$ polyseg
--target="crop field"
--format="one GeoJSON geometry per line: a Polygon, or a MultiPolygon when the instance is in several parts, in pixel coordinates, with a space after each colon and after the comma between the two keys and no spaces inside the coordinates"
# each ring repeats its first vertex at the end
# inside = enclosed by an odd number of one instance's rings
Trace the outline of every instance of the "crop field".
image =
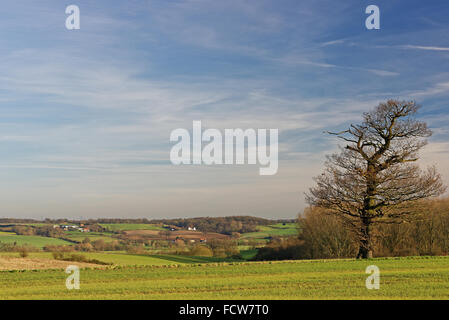
{"type": "Polygon", "coordinates": [[[313,260],[270,262],[197,263],[192,261],[186,264],[179,263],[162,266],[114,266],[103,269],[80,269],[80,290],[68,290],[65,286],[66,275],[63,270],[44,270],[15,272],[7,271],[0,271],[0,299],[449,299],[449,257],[410,257],[408,258],[383,258],[367,260],[313,260]],[[380,290],[368,290],[365,286],[367,275],[364,271],[368,265],[377,265],[380,270],[380,290]]]}

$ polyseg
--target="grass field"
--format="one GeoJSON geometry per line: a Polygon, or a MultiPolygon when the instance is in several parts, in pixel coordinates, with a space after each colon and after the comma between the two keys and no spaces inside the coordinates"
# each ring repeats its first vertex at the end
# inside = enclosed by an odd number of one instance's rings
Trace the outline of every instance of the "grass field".
{"type": "Polygon", "coordinates": [[[118,239],[115,239],[111,237],[111,236],[106,233],[94,233],[96,232],[83,233],[76,231],[66,231],[65,234],[65,238],[75,241],[80,242],[82,242],[85,238],[89,238],[91,242],[98,240],[103,240],[106,242],[111,242],[118,239]]]}
{"type": "Polygon", "coordinates": [[[240,253],[243,259],[248,260],[252,259],[253,258],[257,255],[258,250],[256,249],[248,249],[244,250],[241,250],[240,253]]]}
{"type": "Polygon", "coordinates": [[[163,266],[122,266],[103,269],[82,269],[80,276],[81,290],[67,290],[65,286],[66,275],[63,270],[48,270],[13,272],[0,272],[0,299],[449,299],[449,257],[413,257],[409,258],[374,259],[368,261],[352,260],[325,260],[303,261],[264,262],[194,264],[163,266]],[[377,265],[380,269],[380,290],[368,290],[365,286],[366,275],[365,270],[368,265],[377,265]]]}
{"type": "Polygon", "coordinates": [[[28,244],[42,249],[45,245],[70,245],[73,243],[59,239],[46,237],[36,236],[30,236],[16,235],[15,233],[5,232],[0,232],[0,242],[7,243],[15,243],[18,245],[23,245],[28,244]]]}
{"type": "Polygon", "coordinates": [[[257,226],[258,232],[251,232],[242,234],[241,239],[255,239],[259,240],[266,239],[269,237],[276,237],[274,236],[281,237],[292,236],[297,234],[297,223],[288,223],[284,224],[278,223],[280,224],[276,224],[267,226],[257,226]]]}

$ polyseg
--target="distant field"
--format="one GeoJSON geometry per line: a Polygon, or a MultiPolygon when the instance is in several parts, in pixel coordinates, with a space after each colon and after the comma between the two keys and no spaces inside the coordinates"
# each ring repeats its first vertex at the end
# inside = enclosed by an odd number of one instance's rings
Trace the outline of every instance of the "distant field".
{"type": "Polygon", "coordinates": [[[30,236],[16,235],[15,233],[5,232],[0,232],[0,242],[7,243],[15,243],[18,245],[23,245],[28,244],[40,248],[44,247],[46,245],[70,245],[73,243],[59,239],[47,237],[35,236],[30,236]]]}
{"type": "Polygon", "coordinates": [[[416,299],[449,299],[449,257],[414,257],[408,258],[374,259],[368,261],[354,260],[333,260],[266,262],[196,264],[160,267],[151,266],[107,268],[103,270],[87,269],[81,270],[81,289],[68,291],[65,287],[66,275],[63,270],[46,270],[18,272],[0,272],[0,299],[227,299],[416,299]],[[365,268],[373,264],[380,268],[380,290],[368,290],[365,286],[366,277],[365,268]]]}
{"type": "Polygon", "coordinates": [[[118,231],[137,230],[156,230],[160,231],[165,230],[162,226],[158,225],[150,224],[122,224],[116,223],[118,224],[99,224],[103,227],[106,228],[111,231],[118,231]]]}
{"type": "Polygon", "coordinates": [[[111,242],[118,239],[115,239],[111,237],[111,236],[106,233],[93,233],[95,232],[84,233],[77,231],[67,231],[69,232],[64,232],[66,233],[65,238],[69,239],[74,241],[81,242],[86,238],[90,238],[90,241],[103,240],[106,242],[111,242]]]}
{"type": "Polygon", "coordinates": [[[241,237],[243,239],[251,239],[249,238],[258,239],[265,239],[269,237],[276,237],[274,236],[282,237],[295,235],[298,233],[297,228],[297,223],[288,223],[284,224],[281,223],[267,226],[257,226],[258,232],[243,233],[241,237]]]}
{"type": "Polygon", "coordinates": [[[169,232],[167,235],[161,234],[160,235],[160,231],[152,230],[131,230],[126,232],[127,235],[132,237],[133,236],[137,237],[144,236],[151,238],[165,240],[165,239],[174,240],[179,237],[180,238],[188,240],[199,240],[204,238],[208,240],[215,239],[226,239],[231,238],[227,235],[211,232],[204,233],[199,231],[178,230],[169,232]]]}

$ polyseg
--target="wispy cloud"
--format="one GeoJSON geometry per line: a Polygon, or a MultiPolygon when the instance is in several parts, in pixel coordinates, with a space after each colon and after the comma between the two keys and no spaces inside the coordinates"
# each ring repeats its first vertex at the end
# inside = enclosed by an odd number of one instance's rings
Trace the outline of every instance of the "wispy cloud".
{"type": "Polygon", "coordinates": [[[328,41],[321,44],[321,46],[325,47],[326,46],[336,45],[345,43],[346,39],[338,39],[336,40],[328,41]]]}
{"type": "Polygon", "coordinates": [[[440,82],[428,87],[428,88],[420,90],[412,91],[408,92],[407,94],[413,97],[419,97],[434,96],[442,94],[449,94],[449,81],[445,82],[440,82]]]}
{"type": "Polygon", "coordinates": [[[449,47],[428,46],[410,45],[399,45],[398,48],[405,49],[414,49],[419,50],[436,51],[449,51],[449,47]]]}

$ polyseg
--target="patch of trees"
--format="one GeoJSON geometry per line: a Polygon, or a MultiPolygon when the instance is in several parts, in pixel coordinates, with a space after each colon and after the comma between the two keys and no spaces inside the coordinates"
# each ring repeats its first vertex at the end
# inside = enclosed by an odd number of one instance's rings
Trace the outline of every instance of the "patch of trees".
{"type": "Polygon", "coordinates": [[[96,264],[101,265],[111,265],[113,264],[109,262],[105,262],[95,259],[90,259],[85,256],[81,254],[74,253],[60,252],[52,252],[52,254],[53,258],[57,260],[68,261],[72,261],[79,262],[96,264]]]}
{"type": "Polygon", "coordinates": [[[231,258],[240,259],[241,258],[239,248],[238,250],[238,245],[237,241],[233,240],[228,240],[212,239],[207,242],[207,246],[212,250],[214,258],[215,257],[221,258],[225,258],[229,257],[231,258]]]}
{"type": "Polygon", "coordinates": [[[48,245],[44,247],[44,251],[51,252],[68,252],[79,251],[83,252],[108,251],[115,251],[126,250],[127,246],[126,244],[121,243],[118,241],[105,242],[103,239],[99,239],[92,241],[88,238],[86,238],[81,242],[71,246],[67,245],[48,245]]]}
{"type": "MultiPolygon", "coordinates": [[[[413,220],[399,223],[378,224],[372,229],[373,257],[386,257],[424,255],[449,255],[449,198],[444,199],[424,200],[417,204],[418,213],[413,220]]],[[[260,249],[255,259],[262,260],[307,259],[352,258],[359,252],[359,241],[358,234],[347,228],[345,221],[321,208],[314,207],[306,209],[303,215],[297,219],[301,230],[299,236],[286,239],[274,239],[265,247],[260,249]]]]}
{"type": "Polygon", "coordinates": [[[0,218],[0,227],[5,227],[10,226],[17,223],[36,223],[43,222],[33,219],[26,219],[8,218],[0,218]]]}
{"type": "Polygon", "coordinates": [[[125,245],[120,243],[119,241],[115,241],[107,242],[102,239],[98,239],[93,241],[92,242],[90,238],[86,237],[82,242],[75,245],[74,248],[77,251],[83,251],[87,252],[92,251],[114,251],[123,250],[125,247],[125,245]]]}
{"type": "Polygon", "coordinates": [[[184,250],[178,250],[174,253],[182,255],[197,256],[211,257],[220,258],[225,258],[242,259],[236,242],[232,240],[215,240],[215,239],[205,244],[199,244],[197,243],[191,246],[182,246],[184,250]]]}
{"type": "Polygon", "coordinates": [[[64,236],[64,232],[62,230],[53,228],[52,226],[45,226],[37,227],[22,225],[15,225],[10,228],[11,231],[16,233],[18,235],[25,235],[29,236],[36,235],[40,236],[49,237],[60,238],[64,236]]]}
{"type": "Polygon", "coordinates": [[[201,245],[196,245],[192,247],[188,253],[189,255],[193,256],[210,257],[214,256],[214,254],[212,250],[209,247],[201,245]]]}
{"type": "Polygon", "coordinates": [[[19,245],[16,243],[4,243],[0,242],[0,252],[22,252],[26,251],[27,252],[36,252],[40,250],[40,249],[31,245],[26,244],[24,245],[19,245]]]}
{"type": "Polygon", "coordinates": [[[275,238],[271,239],[269,243],[264,247],[260,248],[257,253],[253,260],[285,260],[304,259],[304,255],[303,253],[304,249],[303,245],[303,241],[300,241],[297,237],[279,238],[275,238]]]}
{"type": "Polygon", "coordinates": [[[35,235],[36,233],[36,231],[34,227],[28,226],[14,226],[10,228],[10,230],[18,235],[35,235]]]}
{"type": "MultiPolygon", "coordinates": [[[[65,234],[63,230],[59,228],[53,228],[53,225],[47,225],[36,227],[37,226],[21,225],[13,225],[6,227],[2,228],[3,231],[11,231],[19,235],[25,235],[30,236],[34,235],[47,237],[60,238],[64,238],[65,234]]],[[[84,227],[87,228],[92,232],[103,232],[107,230],[98,224],[89,224],[84,227]]]]}

